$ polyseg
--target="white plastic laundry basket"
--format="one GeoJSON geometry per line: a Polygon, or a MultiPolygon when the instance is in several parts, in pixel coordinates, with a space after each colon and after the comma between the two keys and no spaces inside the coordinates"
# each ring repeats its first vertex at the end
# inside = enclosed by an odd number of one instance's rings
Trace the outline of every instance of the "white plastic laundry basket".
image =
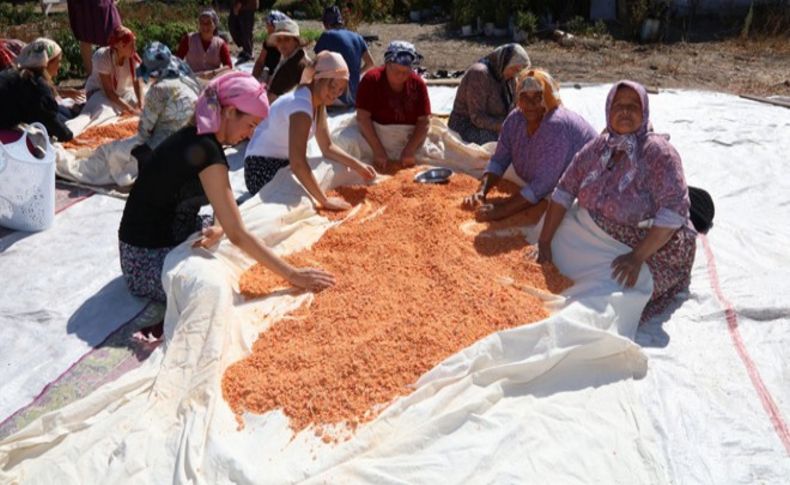
{"type": "Polygon", "coordinates": [[[11,229],[25,231],[40,231],[48,228],[53,224],[55,212],[55,154],[45,127],[39,123],[33,123],[26,129],[20,139],[10,144],[0,144],[0,225],[11,229]],[[27,146],[28,138],[34,144],[41,158],[32,155],[27,146]]]}

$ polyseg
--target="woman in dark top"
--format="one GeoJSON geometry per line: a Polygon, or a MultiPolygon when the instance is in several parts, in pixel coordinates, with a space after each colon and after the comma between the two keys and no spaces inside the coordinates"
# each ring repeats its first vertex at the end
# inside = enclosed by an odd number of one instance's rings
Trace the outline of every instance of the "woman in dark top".
{"type": "Polygon", "coordinates": [[[196,125],[183,128],[169,137],[155,149],[139,175],[126,203],[119,230],[119,245],[122,271],[132,294],[165,302],[166,296],[160,279],[165,257],[170,250],[187,239],[191,233],[202,229],[202,236],[193,247],[209,247],[215,245],[223,235],[257,261],[297,286],[317,291],[334,283],[332,276],[322,270],[293,267],[273,253],[255,236],[246,230],[233,196],[228,176],[228,166],[222,145],[234,145],[249,137],[259,122],[269,114],[265,88],[247,73],[233,72],[219,77],[210,83],[198,99],[195,113],[196,125]],[[218,226],[203,227],[198,214],[200,206],[211,203],[218,226]]]}
{"type": "Polygon", "coordinates": [[[280,61],[271,76],[268,83],[269,98],[270,104],[278,97],[292,90],[298,86],[305,68],[311,63],[304,48],[305,42],[300,36],[298,24],[291,19],[276,23],[276,31],[271,36],[272,40],[276,45],[281,55],[280,61]]]}
{"type": "Polygon", "coordinates": [[[69,141],[74,137],[71,131],[58,116],[59,109],[52,86],[45,78],[27,69],[18,70],[14,69],[7,69],[0,72],[0,97],[3,101],[0,111],[0,129],[10,130],[15,128],[21,123],[41,122],[46,128],[49,135],[56,138],[60,141],[69,141]]]}
{"type": "Polygon", "coordinates": [[[268,78],[274,71],[279,63],[281,56],[279,51],[272,41],[274,40],[270,37],[275,31],[275,24],[290,19],[287,15],[277,10],[272,10],[266,18],[266,23],[267,37],[264,41],[259,55],[254,65],[252,73],[255,78],[262,82],[268,82],[268,78]]]}

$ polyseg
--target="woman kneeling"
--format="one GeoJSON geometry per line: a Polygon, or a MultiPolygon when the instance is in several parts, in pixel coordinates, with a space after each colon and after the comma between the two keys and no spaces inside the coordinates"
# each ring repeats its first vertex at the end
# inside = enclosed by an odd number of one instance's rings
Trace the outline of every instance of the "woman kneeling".
{"type": "Polygon", "coordinates": [[[196,126],[182,128],[159,145],[141,171],[126,203],[119,230],[121,269],[133,295],[164,301],[166,297],[161,281],[161,274],[166,254],[203,226],[198,214],[201,206],[210,202],[219,225],[202,229],[202,237],[195,245],[201,247],[211,247],[226,233],[231,242],[257,261],[297,286],[313,290],[333,285],[333,277],[320,269],[296,269],[277,256],[245,228],[229,182],[227,162],[222,145],[235,145],[247,138],[269,111],[266,89],[248,74],[234,71],[217,78],[208,85],[198,99],[195,111],[196,126]]]}
{"type": "Polygon", "coordinates": [[[289,166],[300,182],[318,204],[326,210],[345,210],[351,207],[341,199],[327,197],[318,184],[307,162],[307,147],[310,137],[315,136],[324,157],[344,165],[353,170],[367,180],[375,179],[376,174],[373,168],[352,157],[331,141],[327,119],[326,106],[330,105],[347,89],[349,73],[346,63],[338,53],[324,51],[318,54],[312,65],[304,70],[300,87],[294,91],[280,97],[273,103],[270,115],[256,130],[247,148],[245,156],[245,182],[249,192],[254,195],[273,179],[280,169],[289,166]]]}

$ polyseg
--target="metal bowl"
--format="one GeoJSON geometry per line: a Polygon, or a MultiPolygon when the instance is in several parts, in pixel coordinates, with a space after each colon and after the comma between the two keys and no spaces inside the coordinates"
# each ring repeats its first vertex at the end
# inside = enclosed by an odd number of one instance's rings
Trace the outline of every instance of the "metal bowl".
{"type": "Polygon", "coordinates": [[[448,183],[453,171],[447,168],[432,168],[419,173],[414,177],[414,181],[418,183],[443,184],[448,183]]]}

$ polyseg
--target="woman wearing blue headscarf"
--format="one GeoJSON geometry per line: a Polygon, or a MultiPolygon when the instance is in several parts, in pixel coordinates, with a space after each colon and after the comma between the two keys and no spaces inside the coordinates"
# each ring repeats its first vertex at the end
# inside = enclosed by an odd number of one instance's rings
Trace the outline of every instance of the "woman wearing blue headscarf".
{"type": "Polygon", "coordinates": [[[194,107],[201,88],[189,66],[182,60],[172,55],[168,47],[159,42],[152,42],[144,51],[141,65],[137,71],[137,76],[147,82],[153,77],[153,82],[146,93],[144,107],[140,117],[137,134],[132,137],[102,145],[87,159],[79,160],[69,157],[58,164],[59,172],[70,178],[76,178],[80,181],[99,185],[114,184],[125,186],[134,182],[140,165],[146,160],[148,154],[164,140],[184,126],[190,121],[194,112],[194,107]]]}

